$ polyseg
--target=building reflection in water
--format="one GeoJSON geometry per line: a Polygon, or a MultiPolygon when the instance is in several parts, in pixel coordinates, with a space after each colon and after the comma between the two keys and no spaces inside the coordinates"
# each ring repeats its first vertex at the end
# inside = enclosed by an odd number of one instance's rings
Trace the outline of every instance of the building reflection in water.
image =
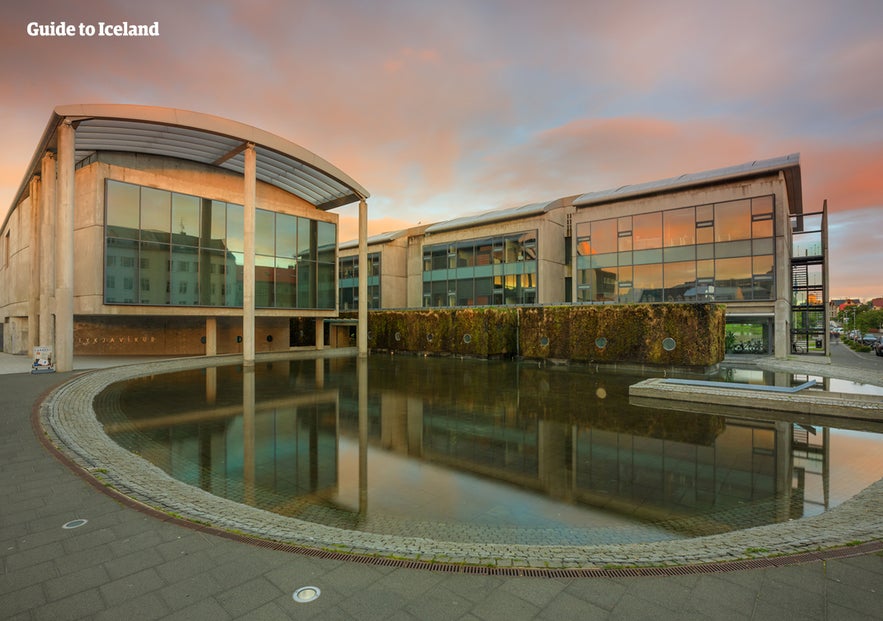
{"type": "MultiPolygon", "coordinates": [[[[95,402],[106,431],[118,442],[183,481],[231,499],[287,515],[343,527],[385,532],[420,523],[447,524],[465,531],[474,526],[545,531],[605,531],[651,525],[654,531],[635,535],[649,539],[699,535],[788,520],[820,512],[848,498],[881,476],[883,465],[879,436],[866,430],[833,431],[783,418],[748,418],[743,410],[686,412],[628,402],[628,386],[641,378],[597,372],[587,367],[544,367],[533,363],[377,356],[371,358],[262,362],[251,372],[232,366],[144,378],[111,386],[95,402]]],[[[790,381],[794,378],[774,377],[763,381],[790,381]]]]}

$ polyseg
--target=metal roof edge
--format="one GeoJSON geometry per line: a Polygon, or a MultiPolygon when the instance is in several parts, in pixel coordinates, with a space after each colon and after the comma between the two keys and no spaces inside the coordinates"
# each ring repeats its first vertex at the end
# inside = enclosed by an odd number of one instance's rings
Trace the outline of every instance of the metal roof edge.
{"type": "Polygon", "coordinates": [[[560,206],[559,198],[555,200],[493,210],[440,222],[428,226],[425,230],[426,235],[459,229],[471,226],[489,224],[497,222],[532,216],[544,213],[560,206]]]}
{"type": "Polygon", "coordinates": [[[654,193],[675,191],[690,187],[728,180],[760,175],[793,168],[799,169],[799,152],[784,156],[762,160],[757,160],[738,165],[694,173],[688,173],[675,177],[639,184],[625,185],[618,188],[583,194],[573,201],[573,206],[580,207],[628,199],[654,193]]]}
{"type": "MultiPolygon", "coordinates": [[[[375,244],[385,243],[399,238],[406,233],[407,229],[398,230],[390,232],[386,232],[367,237],[366,242],[368,246],[375,244]]],[[[346,241],[338,245],[338,249],[348,249],[358,247],[359,243],[358,239],[346,241]]]]}

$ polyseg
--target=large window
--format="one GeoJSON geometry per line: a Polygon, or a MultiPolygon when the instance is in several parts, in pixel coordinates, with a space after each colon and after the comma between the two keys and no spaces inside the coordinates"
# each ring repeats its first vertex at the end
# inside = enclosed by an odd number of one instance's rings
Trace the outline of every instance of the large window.
{"type": "MultiPolygon", "coordinates": [[[[108,304],[241,307],[243,302],[244,234],[244,208],[240,205],[109,180],[106,185],[106,204],[104,301],[108,304]]],[[[255,220],[255,306],[265,308],[307,308],[334,309],[335,303],[336,224],[258,209],[255,220]]]]}
{"type": "Polygon", "coordinates": [[[423,307],[519,304],[532,304],[537,302],[537,231],[533,230],[501,236],[469,239],[440,244],[425,245],[423,249],[423,307]]]}
{"type": "Polygon", "coordinates": [[[577,300],[584,302],[640,302],[734,300],[770,300],[774,298],[774,203],[772,195],[580,223],[576,225],[577,247],[577,300]]]}
{"type": "MultiPolygon", "coordinates": [[[[352,310],[358,307],[358,299],[359,278],[364,274],[360,274],[358,256],[340,257],[339,262],[339,310],[352,310]]],[[[368,309],[381,309],[380,288],[380,252],[367,254],[368,266],[367,276],[368,294],[368,309]]]]}

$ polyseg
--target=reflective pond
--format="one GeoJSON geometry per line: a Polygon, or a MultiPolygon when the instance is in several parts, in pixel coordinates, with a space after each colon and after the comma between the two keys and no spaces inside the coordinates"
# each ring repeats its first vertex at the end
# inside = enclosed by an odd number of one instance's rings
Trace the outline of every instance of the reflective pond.
{"type": "Polygon", "coordinates": [[[308,521],[374,533],[429,537],[446,541],[572,545],[653,541],[717,533],[817,514],[844,501],[883,476],[883,438],[872,423],[857,429],[837,429],[722,414],[673,411],[629,404],[628,387],[643,377],[599,371],[586,366],[547,366],[524,362],[374,355],[366,360],[345,358],[259,362],[253,372],[230,366],[151,376],[114,384],[95,398],[95,409],[110,438],[180,480],[232,500],[308,521]]]}

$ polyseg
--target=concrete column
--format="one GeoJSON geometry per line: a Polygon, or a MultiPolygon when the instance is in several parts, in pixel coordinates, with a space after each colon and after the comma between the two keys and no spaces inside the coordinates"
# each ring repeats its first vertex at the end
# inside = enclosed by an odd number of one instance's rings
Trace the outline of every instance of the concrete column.
{"type": "Polygon", "coordinates": [[[41,284],[39,310],[40,319],[39,326],[39,341],[41,345],[53,345],[55,341],[54,316],[54,296],[56,276],[55,256],[56,238],[55,214],[56,200],[56,158],[54,153],[47,152],[44,156],[41,165],[40,216],[40,234],[41,242],[39,248],[40,258],[41,256],[39,278],[41,284]]]}
{"type": "MultiPolygon", "coordinates": [[[[40,198],[41,190],[41,180],[35,175],[29,183],[29,192],[31,211],[31,221],[29,245],[31,261],[30,266],[31,274],[40,274],[41,256],[41,232],[42,206],[40,198]]],[[[35,346],[40,345],[49,345],[49,343],[41,343],[39,339],[39,325],[42,319],[39,315],[40,295],[40,278],[32,277],[29,282],[28,302],[27,306],[28,318],[28,354],[32,356],[35,346]]]]}
{"type": "Polygon", "coordinates": [[[55,325],[56,331],[55,352],[56,370],[60,372],[68,372],[73,370],[73,297],[74,275],[74,211],[75,195],[74,188],[75,166],[75,131],[69,119],[65,119],[57,128],[57,146],[58,158],[56,207],[57,229],[55,260],[56,270],[55,325]]]}
{"type": "Polygon", "coordinates": [[[243,343],[243,363],[245,367],[253,366],[255,361],[255,223],[256,201],[256,153],[254,144],[249,143],[244,152],[244,232],[243,321],[242,333],[243,343]]]}
{"type": "Polygon", "coordinates": [[[358,264],[359,268],[358,293],[359,297],[358,306],[357,346],[359,357],[366,357],[368,353],[368,277],[367,242],[367,202],[363,198],[359,203],[359,212],[358,216],[359,228],[358,264]]]}
{"type": "Polygon", "coordinates": [[[218,336],[217,327],[217,318],[213,317],[206,317],[205,334],[206,341],[205,346],[205,356],[216,356],[218,352],[217,349],[218,336]]]}
{"type": "Polygon", "coordinates": [[[315,345],[317,350],[321,350],[325,348],[324,337],[324,324],[325,326],[324,318],[315,318],[315,345]]]}

